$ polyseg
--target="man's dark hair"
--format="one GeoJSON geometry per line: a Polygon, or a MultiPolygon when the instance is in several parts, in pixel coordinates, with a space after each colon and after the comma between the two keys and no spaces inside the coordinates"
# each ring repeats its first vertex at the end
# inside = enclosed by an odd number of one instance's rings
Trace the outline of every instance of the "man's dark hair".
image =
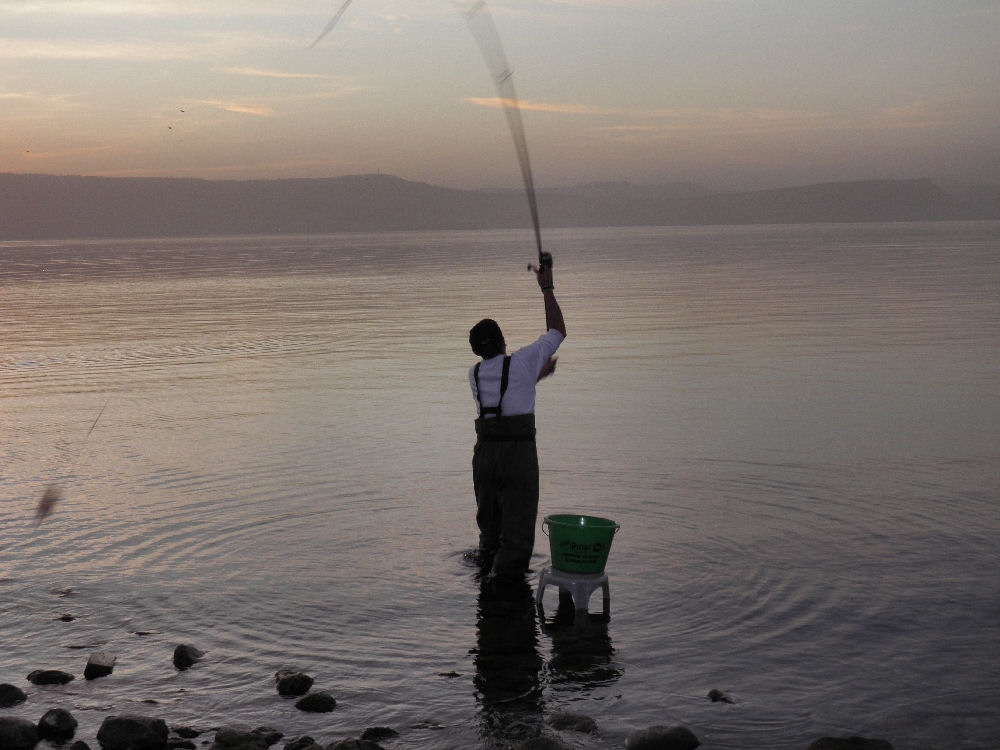
{"type": "Polygon", "coordinates": [[[475,354],[483,358],[488,359],[502,353],[505,343],[501,329],[495,320],[487,318],[480,321],[470,330],[469,339],[472,350],[475,354]]]}

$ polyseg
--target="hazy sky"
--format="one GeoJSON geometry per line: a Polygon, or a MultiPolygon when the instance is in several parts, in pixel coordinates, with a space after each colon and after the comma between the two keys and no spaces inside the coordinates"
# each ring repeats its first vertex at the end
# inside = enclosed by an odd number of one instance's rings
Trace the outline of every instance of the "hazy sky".
{"type": "MultiPolygon", "coordinates": [[[[1000,179],[1000,0],[492,0],[489,5],[513,68],[537,185],[553,186],[600,180],[647,182],[693,181],[720,188],[769,187],[851,179],[930,177],[943,182],[1000,179]]],[[[517,187],[521,183],[514,148],[488,70],[455,0],[354,0],[334,30],[315,47],[310,46],[342,2],[337,0],[0,0],[0,172],[225,178],[319,177],[380,172],[451,187],[517,187]]]]}

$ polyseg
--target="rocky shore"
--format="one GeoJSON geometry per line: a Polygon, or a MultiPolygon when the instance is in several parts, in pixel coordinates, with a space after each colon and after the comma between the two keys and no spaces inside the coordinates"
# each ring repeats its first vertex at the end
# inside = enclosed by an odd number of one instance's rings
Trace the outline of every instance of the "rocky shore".
{"type": "MultiPolygon", "coordinates": [[[[24,718],[0,715],[0,750],[35,750],[41,743],[71,750],[225,750],[370,750],[385,750],[380,742],[390,742],[400,734],[390,727],[368,727],[359,736],[340,739],[324,746],[308,736],[287,737],[278,729],[271,727],[220,726],[205,732],[184,726],[169,726],[162,718],[134,714],[106,716],[91,743],[75,737],[78,723],[69,711],[59,708],[46,709],[36,723],[24,718]]],[[[280,696],[293,700],[297,709],[307,712],[322,713],[334,711],[337,700],[326,690],[313,690],[314,678],[301,671],[283,669],[274,674],[275,689],[280,696]]],[[[519,742],[511,750],[565,750],[568,746],[560,736],[565,733],[599,734],[599,727],[591,717],[568,713],[546,715],[545,723],[550,732],[519,742]]],[[[626,750],[693,750],[702,744],[695,734],[686,727],[657,725],[633,730],[624,742],[626,750]]],[[[837,738],[827,737],[818,739],[802,750],[893,750],[892,745],[884,740],[855,737],[837,738]]],[[[90,655],[83,676],[89,681],[113,674],[116,656],[106,652],[96,652],[90,655]]],[[[173,663],[176,670],[192,669],[204,656],[204,652],[189,644],[180,644],[174,650],[173,663]]],[[[33,685],[64,685],[74,680],[74,675],[57,670],[34,670],[26,676],[33,685]]],[[[0,686],[0,710],[21,705],[27,700],[27,694],[15,685],[3,682],[0,686]]],[[[714,702],[732,702],[732,697],[713,689],[706,698],[714,702]]]]}

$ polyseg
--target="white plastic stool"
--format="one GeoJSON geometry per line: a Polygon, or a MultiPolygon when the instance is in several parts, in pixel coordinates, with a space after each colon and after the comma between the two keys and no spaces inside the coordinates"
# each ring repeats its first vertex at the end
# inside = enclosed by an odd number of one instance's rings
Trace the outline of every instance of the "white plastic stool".
{"type": "Polygon", "coordinates": [[[598,589],[602,589],[603,595],[603,613],[605,617],[609,616],[610,610],[610,594],[608,576],[606,572],[595,573],[591,574],[569,572],[550,567],[545,567],[540,574],[536,598],[536,604],[539,614],[543,617],[543,596],[546,587],[551,585],[567,591],[572,597],[574,604],[576,621],[588,614],[590,600],[592,593],[598,589]]]}

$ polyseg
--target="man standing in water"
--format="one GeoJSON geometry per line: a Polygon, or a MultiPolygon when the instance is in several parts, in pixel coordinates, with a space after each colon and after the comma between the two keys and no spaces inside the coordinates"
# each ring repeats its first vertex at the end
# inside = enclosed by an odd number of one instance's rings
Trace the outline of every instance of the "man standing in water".
{"type": "Polygon", "coordinates": [[[469,339],[473,352],[483,359],[469,370],[470,383],[479,414],[475,423],[477,438],[473,460],[473,477],[476,500],[480,563],[498,585],[517,582],[528,569],[533,549],[539,494],[539,470],[535,436],[534,408],[536,383],[554,371],[556,360],[553,356],[566,336],[565,322],[554,294],[551,257],[546,254],[535,274],[544,299],[546,332],[532,343],[507,356],[505,339],[499,326],[493,319],[483,319],[471,329],[469,339]]]}

